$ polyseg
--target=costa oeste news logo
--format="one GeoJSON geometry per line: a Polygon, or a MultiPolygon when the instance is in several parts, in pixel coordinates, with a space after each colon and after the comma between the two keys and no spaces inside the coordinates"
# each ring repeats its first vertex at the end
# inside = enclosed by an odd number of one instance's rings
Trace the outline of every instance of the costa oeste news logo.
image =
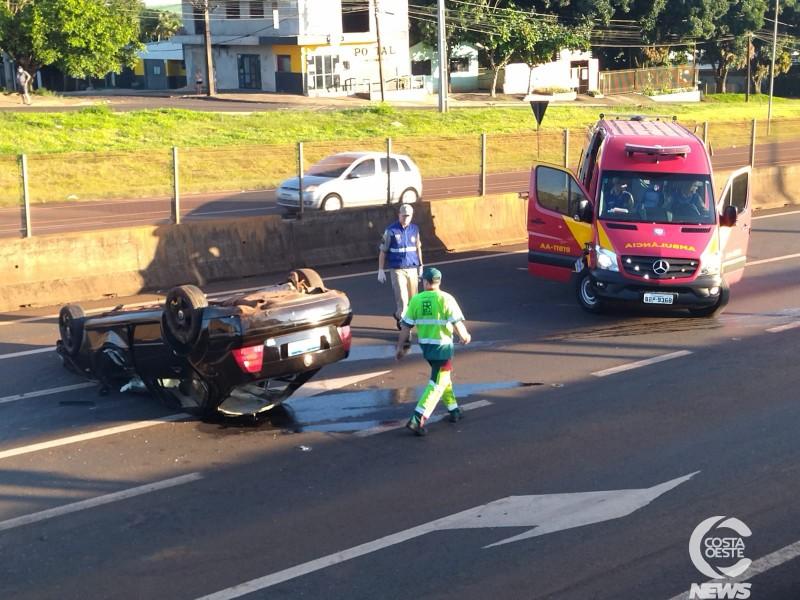
{"type": "Polygon", "coordinates": [[[716,581],[701,583],[692,583],[689,595],[690,600],[725,599],[750,599],[751,584],[737,581],[750,567],[753,561],[745,557],[746,546],[744,538],[750,537],[752,533],[748,526],[737,518],[722,516],[715,516],[704,520],[696,527],[691,536],[689,546],[690,557],[695,567],[704,575],[716,581]]]}

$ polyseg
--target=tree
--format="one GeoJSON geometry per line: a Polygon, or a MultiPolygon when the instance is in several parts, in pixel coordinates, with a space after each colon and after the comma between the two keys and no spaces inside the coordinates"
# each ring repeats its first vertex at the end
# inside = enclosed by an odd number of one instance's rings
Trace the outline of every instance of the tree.
{"type": "Polygon", "coordinates": [[[138,0],[11,0],[0,4],[0,48],[10,55],[14,61],[33,74],[45,65],[54,65],[67,75],[77,78],[102,77],[111,72],[120,73],[123,66],[133,66],[137,60],[136,52],[143,48],[139,40],[139,19],[143,4],[138,0]]]}
{"type": "MultiPolygon", "coordinates": [[[[761,93],[763,80],[769,75],[772,61],[772,43],[763,41],[756,40],[752,62],[752,73],[753,89],[755,93],[761,93]]],[[[779,40],[776,50],[775,71],[775,77],[788,72],[792,65],[791,54],[782,45],[779,40]]]]}
{"type": "Polygon", "coordinates": [[[143,43],[152,42],[156,42],[169,39],[175,35],[182,27],[182,22],[180,16],[170,11],[159,11],[156,13],[148,11],[142,15],[140,26],[140,39],[143,43]]]}
{"type": "Polygon", "coordinates": [[[525,62],[530,69],[529,74],[528,89],[530,93],[533,68],[537,65],[552,61],[562,49],[579,50],[587,50],[590,46],[591,23],[587,23],[574,27],[566,27],[554,19],[531,16],[523,20],[513,36],[516,48],[515,57],[525,62]]]}

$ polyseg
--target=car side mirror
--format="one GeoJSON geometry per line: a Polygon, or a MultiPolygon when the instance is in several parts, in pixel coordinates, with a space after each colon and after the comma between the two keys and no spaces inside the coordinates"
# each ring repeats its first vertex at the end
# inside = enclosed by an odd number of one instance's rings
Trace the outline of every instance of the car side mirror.
{"type": "Polygon", "coordinates": [[[591,203],[587,200],[582,200],[579,204],[578,208],[577,213],[574,217],[574,219],[581,222],[590,223],[593,221],[593,207],[591,203]]]}
{"type": "Polygon", "coordinates": [[[738,216],[738,212],[735,206],[727,205],[720,216],[720,225],[727,227],[732,227],[736,224],[738,216]]]}

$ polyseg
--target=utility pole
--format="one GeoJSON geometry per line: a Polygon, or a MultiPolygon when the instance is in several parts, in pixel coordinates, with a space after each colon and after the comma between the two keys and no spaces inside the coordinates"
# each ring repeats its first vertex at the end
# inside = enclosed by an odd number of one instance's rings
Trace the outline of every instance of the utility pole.
{"type": "Polygon", "coordinates": [[[448,64],[446,38],[445,17],[445,0],[438,0],[438,46],[439,68],[439,112],[443,113],[448,111],[448,100],[447,96],[448,82],[448,64]]]}
{"type": "Polygon", "coordinates": [[[751,31],[748,36],[747,57],[747,69],[746,92],[746,102],[749,102],[750,96],[751,69],[751,57],[753,49],[752,42],[753,35],[751,31]]]}
{"type": "Polygon", "coordinates": [[[770,136],[771,126],[771,116],[774,85],[776,52],[777,44],[777,35],[779,12],[779,0],[776,0],[775,5],[774,27],[773,38],[773,42],[770,77],[770,87],[768,109],[767,136],[770,136]]]}
{"type": "Polygon", "coordinates": [[[214,75],[211,39],[209,5],[209,0],[203,0],[202,7],[204,14],[204,33],[205,51],[206,73],[206,78],[208,85],[207,92],[207,96],[211,97],[216,94],[216,83],[214,75]]]}
{"type": "Polygon", "coordinates": [[[375,19],[377,40],[378,63],[380,83],[381,102],[385,102],[384,84],[383,61],[383,57],[380,28],[379,7],[379,0],[374,0],[375,19]]]}

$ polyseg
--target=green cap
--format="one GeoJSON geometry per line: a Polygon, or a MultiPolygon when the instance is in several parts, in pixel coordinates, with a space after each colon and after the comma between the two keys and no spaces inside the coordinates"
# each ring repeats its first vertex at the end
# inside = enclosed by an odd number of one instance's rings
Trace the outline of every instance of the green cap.
{"type": "Polygon", "coordinates": [[[426,267],[423,272],[423,279],[429,282],[437,282],[441,281],[442,275],[438,269],[434,267],[426,267]]]}

